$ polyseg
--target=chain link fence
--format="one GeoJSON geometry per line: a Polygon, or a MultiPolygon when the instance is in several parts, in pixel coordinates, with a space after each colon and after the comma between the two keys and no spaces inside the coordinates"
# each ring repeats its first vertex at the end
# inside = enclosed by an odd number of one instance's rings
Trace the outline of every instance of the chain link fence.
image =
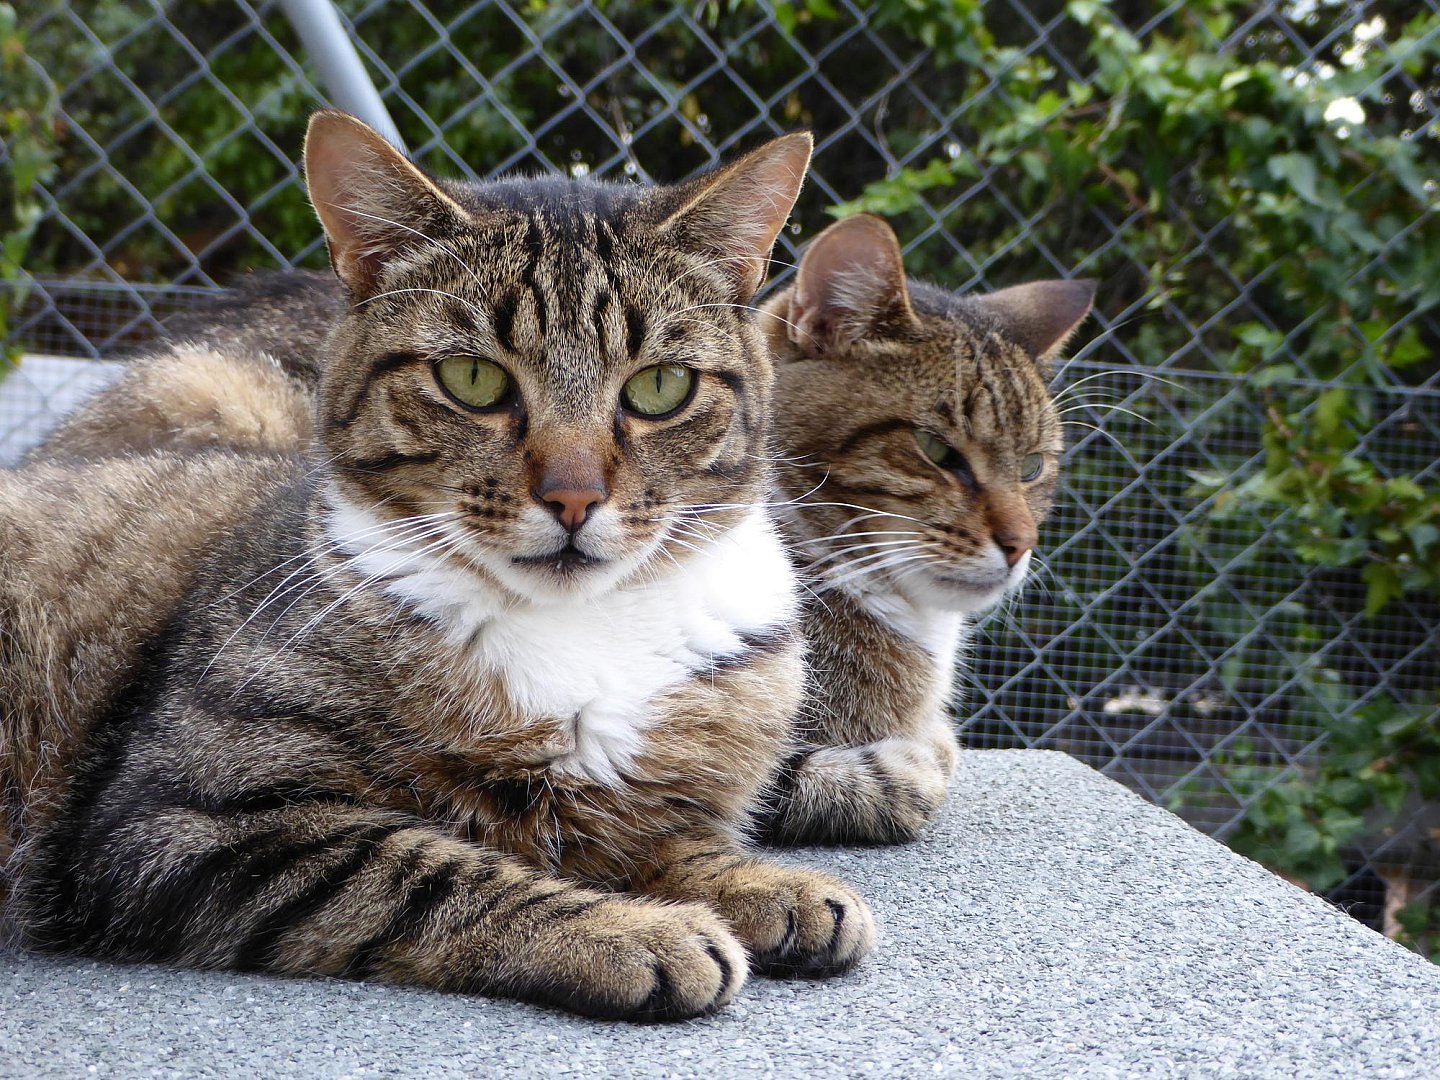
{"type": "MultiPolygon", "coordinates": [[[[984,11],[984,46],[971,4],[935,4],[941,23],[918,22],[927,4],[773,3],[661,4],[344,0],[340,13],[413,156],[434,171],[474,177],[534,169],[613,178],[675,179],[771,134],[806,125],[818,134],[813,175],[776,258],[789,262],[834,206],[866,192],[880,210],[892,196],[910,264],[954,289],[986,289],[1044,275],[1101,277],[1099,312],[1057,379],[1074,424],[1063,489],[1041,539],[1047,566],[1021,601],[987,621],[977,639],[960,726],[969,746],[1061,748],[1224,838],[1258,801],[1311,772],[1327,739],[1381,698],[1403,700],[1440,686],[1436,603],[1409,593],[1367,616],[1364,584],[1354,570],[1316,568],[1263,506],[1232,498],[1231,480],[1257,471],[1274,402],[1238,358],[1249,335],[1263,342],[1291,394],[1359,387],[1368,409],[1357,447],[1385,474],[1435,482],[1440,441],[1440,377],[1423,360],[1405,376],[1364,359],[1375,342],[1406,334],[1433,358],[1440,318],[1418,300],[1396,322],[1348,342],[1359,359],[1341,372],[1317,369],[1307,343],[1324,313],[1296,308],[1229,217],[1211,215],[1190,168],[1222,145],[1149,182],[1166,200],[1136,198],[1122,172],[1115,192],[1026,193],[1025,158],[981,151],[997,117],[1025,117],[1046,99],[1022,100],[1026,86],[1063,86],[1081,116],[1083,92],[1106,74],[1095,18],[1142,46],[1182,31],[1212,54],[1275,64],[1295,87],[1362,72],[1368,84],[1327,108],[1327,122],[1380,125],[1420,150],[1430,200],[1424,212],[1393,224],[1352,271],[1383,290],[1399,247],[1419,229],[1433,237],[1440,106],[1437,3],[1088,4],[993,0],[984,11]]],[[[324,263],[296,163],[306,113],[326,99],[291,28],[275,4],[242,0],[35,2],[22,9],[29,54],[58,87],[60,149],[54,172],[34,190],[41,215],[23,280],[12,281],[11,340],[31,351],[94,358],[144,342],[161,320],[247,268],[324,263]]],[[[1373,924],[1435,877],[1433,821],[1418,803],[1341,852],[1349,876],[1331,891],[1373,924]]],[[[0,438],[66,403],[32,386],[23,363],[0,395],[0,438]]]]}

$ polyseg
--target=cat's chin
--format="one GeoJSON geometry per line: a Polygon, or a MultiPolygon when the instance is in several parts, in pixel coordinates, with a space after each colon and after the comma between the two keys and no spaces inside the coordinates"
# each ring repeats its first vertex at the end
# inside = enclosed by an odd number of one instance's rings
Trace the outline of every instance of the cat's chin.
{"type": "Polygon", "coordinates": [[[542,603],[592,599],[613,590],[634,572],[632,560],[618,559],[572,558],[558,552],[555,556],[508,558],[492,557],[485,560],[487,570],[501,585],[522,599],[542,603]]]}
{"type": "Polygon", "coordinates": [[[977,568],[939,569],[919,568],[898,577],[897,587],[910,603],[919,608],[962,614],[980,614],[995,606],[1006,594],[1022,585],[1027,576],[1030,559],[1028,551],[1014,567],[985,565],[977,568]]]}

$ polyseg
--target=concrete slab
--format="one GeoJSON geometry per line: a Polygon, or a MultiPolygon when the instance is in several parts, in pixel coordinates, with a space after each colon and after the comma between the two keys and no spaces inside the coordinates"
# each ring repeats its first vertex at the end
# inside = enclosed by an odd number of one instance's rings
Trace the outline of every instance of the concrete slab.
{"type": "Polygon", "coordinates": [[[92,394],[117,377],[122,369],[120,364],[64,357],[31,354],[22,358],[18,367],[0,380],[0,467],[12,465],[66,415],[92,394]]]}
{"type": "Polygon", "coordinates": [[[807,851],[793,857],[848,877],[870,897],[882,929],[875,956],[849,977],[827,982],[752,981],[733,1006],[714,1018],[661,1028],[597,1023],[525,1005],[337,982],[272,979],[0,954],[0,1076],[208,1077],[246,1075],[307,1077],[450,1076],[794,1076],[1435,1076],[1440,1068],[1440,970],[1062,754],[1034,751],[965,752],[949,808],[922,841],[902,849],[807,851]]]}

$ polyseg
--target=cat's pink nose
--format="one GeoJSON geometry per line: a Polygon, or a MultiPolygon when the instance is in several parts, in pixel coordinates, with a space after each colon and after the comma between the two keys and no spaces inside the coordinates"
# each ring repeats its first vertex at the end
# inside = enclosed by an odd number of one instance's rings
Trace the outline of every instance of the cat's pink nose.
{"type": "Polygon", "coordinates": [[[572,532],[584,524],[592,507],[604,501],[607,496],[605,491],[598,489],[570,489],[559,488],[538,492],[539,498],[564,526],[572,532]]]}
{"type": "Polygon", "coordinates": [[[1013,568],[1027,552],[1033,548],[1038,540],[1038,536],[1032,531],[1017,531],[998,531],[993,534],[995,542],[1000,547],[1009,566],[1013,568]]]}

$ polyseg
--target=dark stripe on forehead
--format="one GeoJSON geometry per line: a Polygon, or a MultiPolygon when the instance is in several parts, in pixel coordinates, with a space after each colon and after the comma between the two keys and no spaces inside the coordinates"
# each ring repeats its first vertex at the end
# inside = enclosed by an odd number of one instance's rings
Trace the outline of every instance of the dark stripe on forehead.
{"type": "Polygon", "coordinates": [[[527,231],[526,235],[527,263],[522,276],[523,283],[531,289],[536,309],[536,316],[539,330],[542,334],[547,330],[548,314],[544,292],[538,283],[537,277],[544,248],[543,236],[537,216],[533,213],[527,216],[527,231]]]}
{"type": "Polygon", "coordinates": [[[594,244],[597,257],[607,268],[613,259],[613,244],[611,235],[607,224],[596,217],[594,221],[594,244]]]}
{"type": "Polygon", "coordinates": [[[836,452],[842,454],[850,451],[864,441],[901,429],[907,429],[912,426],[907,420],[892,418],[886,420],[864,425],[856,429],[837,447],[836,452]]]}
{"type": "Polygon", "coordinates": [[[514,307],[516,298],[513,293],[509,293],[500,302],[495,305],[492,315],[493,333],[500,345],[506,350],[513,353],[515,350],[512,333],[515,312],[514,307]]]}
{"type": "Polygon", "coordinates": [[[598,355],[605,357],[610,356],[610,347],[608,339],[607,321],[606,316],[613,298],[611,293],[606,290],[599,290],[596,295],[592,309],[592,321],[598,348],[598,355]]]}
{"type": "Polygon", "coordinates": [[[626,305],[625,314],[627,333],[627,347],[629,357],[635,357],[639,355],[644,342],[646,328],[643,317],[637,308],[632,305],[626,305]]]}
{"type": "Polygon", "coordinates": [[[615,263],[613,241],[614,235],[610,224],[598,218],[593,219],[594,247],[596,257],[605,275],[611,290],[618,294],[623,291],[615,263]]]}

